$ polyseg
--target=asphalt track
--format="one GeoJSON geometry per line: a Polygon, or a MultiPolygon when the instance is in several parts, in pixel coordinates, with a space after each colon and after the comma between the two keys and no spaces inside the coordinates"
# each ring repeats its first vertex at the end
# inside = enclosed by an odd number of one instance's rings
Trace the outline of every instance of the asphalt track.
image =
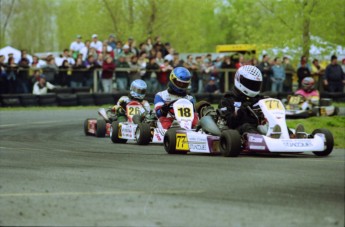
{"type": "Polygon", "coordinates": [[[197,155],[167,155],[161,145],[138,146],[134,144],[112,144],[109,138],[86,137],[83,133],[83,120],[88,117],[95,117],[95,110],[45,110],[41,111],[0,111],[0,226],[233,226],[237,227],[254,226],[344,226],[344,149],[335,149],[329,157],[321,158],[310,154],[285,156],[241,156],[237,158],[226,158],[219,156],[197,155]]]}

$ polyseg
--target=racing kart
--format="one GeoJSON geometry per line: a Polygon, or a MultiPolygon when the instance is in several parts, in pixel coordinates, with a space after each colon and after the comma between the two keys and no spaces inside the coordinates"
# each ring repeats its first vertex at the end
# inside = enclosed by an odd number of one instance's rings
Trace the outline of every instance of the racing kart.
{"type": "Polygon", "coordinates": [[[216,154],[220,152],[223,156],[230,157],[235,157],[242,153],[295,153],[311,152],[318,156],[327,156],[332,152],[334,143],[333,135],[328,129],[316,129],[310,134],[287,128],[285,117],[285,109],[281,101],[277,99],[268,98],[259,101],[255,106],[255,108],[247,107],[250,112],[257,118],[259,124],[258,129],[261,133],[248,133],[241,136],[237,130],[228,129],[224,122],[221,109],[216,111],[218,117],[212,117],[212,113],[201,118],[199,122],[202,130],[186,130],[176,129],[174,133],[167,132],[164,139],[164,146],[166,151],[170,154],[185,154],[189,152],[206,153],[216,154]],[[281,130],[275,133],[274,129],[278,125],[281,130]]]}
{"type": "MultiPolygon", "coordinates": [[[[124,122],[113,122],[110,129],[111,136],[110,136],[113,143],[125,143],[129,140],[135,140],[137,144],[142,145],[146,145],[150,143],[163,143],[163,139],[167,129],[164,129],[160,122],[158,120],[154,111],[147,111],[138,109],[132,118],[132,121],[124,122]]],[[[174,118],[172,125],[173,128],[179,128],[190,129],[194,118],[193,105],[189,100],[185,99],[178,99],[169,103],[170,110],[168,114],[169,116],[174,118]]]]}
{"type": "Polygon", "coordinates": [[[94,136],[98,137],[102,137],[109,136],[110,134],[110,128],[111,122],[115,120],[116,119],[116,115],[112,112],[111,108],[105,109],[106,108],[101,108],[98,110],[98,114],[102,117],[102,119],[92,118],[87,118],[84,122],[84,132],[86,136],[94,135],[94,136]]]}
{"type": "Polygon", "coordinates": [[[331,116],[338,115],[339,111],[339,108],[332,105],[332,100],[327,98],[317,99],[306,100],[304,96],[298,95],[291,95],[289,96],[288,96],[287,100],[283,100],[283,103],[285,103],[286,114],[286,118],[290,119],[299,118],[306,118],[314,116],[331,116]]]}

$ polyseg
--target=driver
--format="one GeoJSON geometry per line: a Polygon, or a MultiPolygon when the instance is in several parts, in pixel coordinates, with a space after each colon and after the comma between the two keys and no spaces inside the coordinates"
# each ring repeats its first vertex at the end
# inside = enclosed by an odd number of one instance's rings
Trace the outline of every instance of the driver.
{"type": "MultiPolygon", "coordinates": [[[[260,133],[257,128],[258,124],[257,118],[251,114],[247,107],[249,106],[251,107],[265,97],[259,94],[261,87],[263,79],[262,75],[260,71],[257,67],[249,65],[245,65],[240,67],[237,71],[235,75],[234,82],[234,88],[229,92],[224,95],[220,102],[218,107],[225,118],[228,128],[235,129],[242,135],[246,133],[260,133]]],[[[276,125],[273,130],[273,131],[277,133],[281,132],[279,125],[276,125]]]]}
{"type": "MultiPolygon", "coordinates": [[[[171,102],[181,98],[189,99],[195,105],[195,100],[192,96],[187,94],[187,90],[191,82],[191,74],[186,68],[182,67],[176,67],[171,73],[169,78],[168,89],[157,93],[154,99],[154,106],[156,113],[158,119],[162,125],[163,129],[168,129],[171,125],[174,119],[170,113],[173,111],[170,105],[171,102]]],[[[194,118],[192,124],[193,129],[198,122],[198,118],[197,114],[194,109],[195,115],[194,113],[194,118]]]]}
{"type": "Polygon", "coordinates": [[[314,88],[315,81],[314,80],[312,77],[306,77],[302,80],[301,85],[302,88],[296,91],[295,94],[295,95],[299,95],[303,96],[306,100],[311,102],[313,104],[317,105],[319,101],[320,97],[320,94],[318,90],[314,88]]]}
{"type": "Polygon", "coordinates": [[[150,105],[148,101],[144,100],[146,92],[147,86],[147,85],[143,80],[139,79],[137,79],[132,82],[130,86],[130,91],[128,96],[123,96],[118,100],[117,104],[112,107],[112,111],[117,115],[117,120],[120,121],[127,121],[126,112],[126,106],[129,102],[133,101],[137,101],[140,102],[145,109],[146,111],[150,111],[150,105]]]}

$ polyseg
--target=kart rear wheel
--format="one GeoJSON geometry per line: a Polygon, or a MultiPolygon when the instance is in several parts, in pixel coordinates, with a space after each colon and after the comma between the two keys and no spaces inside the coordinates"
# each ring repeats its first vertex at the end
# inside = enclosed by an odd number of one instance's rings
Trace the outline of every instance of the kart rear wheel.
{"type": "Polygon", "coordinates": [[[89,126],[89,120],[95,120],[91,118],[87,118],[84,122],[84,134],[87,136],[92,135],[88,132],[89,126]]]}
{"type": "Polygon", "coordinates": [[[136,129],[135,138],[136,136],[137,144],[142,145],[146,145],[150,143],[151,139],[151,133],[150,126],[148,124],[144,123],[139,123],[136,129]]]}
{"type": "Polygon", "coordinates": [[[330,116],[335,116],[339,115],[339,111],[340,111],[339,107],[335,107],[334,110],[333,114],[330,116]]]}
{"type": "Polygon", "coordinates": [[[181,130],[183,128],[171,128],[165,133],[164,138],[164,142],[163,142],[165,150],[168,154],[185,154],[188,152],[184,152],[176,151],[176,132],[177,130],[181,130]]]}
{"type": "Polygon", "coordinates": [[[222,132],[220,139],[220,150],[222,155],[226,157],[236,157],[240,154],[241,148],[241,137],[238,131],[234,130],[226,130],[222,132]]]}
{"type": "Polygon", "coordinates": [[[105,120],[101,119],[99,119],[97,120],[96,131],[96,136],[99,137],[105,137],[106,131],[106,124],[105,120]]]}
{"type": "Polygon", "coordinates": [[[118,137],[119,131],[119,122],[117,121],[113,121],[115,122],[112,122],[110,129],[110,137],[112,142],[115,143],[126,143],[127,141],[127,139],[122,139],[118,137]]]}
{"type": "Polygon", "coordinates": [[[332,134],[329,130],[325,129],[315,129],[312,133],[313,138],[316,133],[320,133],[324,134],[325,138],[325,150],[320,152],[313,152],[315,155],[320,156],[327,156],[332,152],[334,144],[334,139],[332,134]]]}

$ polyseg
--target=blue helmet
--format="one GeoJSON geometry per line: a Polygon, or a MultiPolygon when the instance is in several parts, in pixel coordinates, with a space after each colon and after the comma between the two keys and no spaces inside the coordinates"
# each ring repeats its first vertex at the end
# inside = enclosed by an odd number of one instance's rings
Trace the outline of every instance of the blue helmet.
{"type": "Polygon", "coordinates": [[[188,69],[187,69],[183,67],[177,67],[171,72],[169,80],[169,88],[173,90],[175,93],[180,94],[185,94],[190,84],[191,80],[191,74],[188,69]]]}
{"type": "Polygon", "coordinates": [[[145,96],[147,87],[147,85],[143,80],[139,79],[138,79],[132,82],[130,86],[130,95],[134,98],[139,100],[143,100],[145,96]]]}

